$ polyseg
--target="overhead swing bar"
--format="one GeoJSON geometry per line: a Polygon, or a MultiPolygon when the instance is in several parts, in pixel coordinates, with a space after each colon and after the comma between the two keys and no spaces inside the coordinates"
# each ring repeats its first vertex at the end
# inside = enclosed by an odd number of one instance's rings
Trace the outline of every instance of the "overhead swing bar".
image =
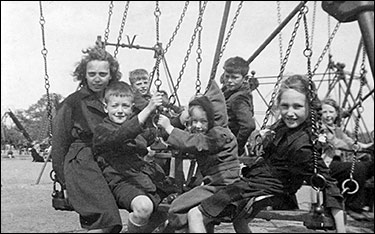
{"type": "Polygon", "coordinates": [[[300,10],[307,2],[308,1],[303,1],[299,3],[293,10],[278,26],[270,35],[259,47],[249,58],[247,61],[248,64],[250,64],[263,50],[275,37],[290,21],[300,10]]]}
{"type": "Polygon", "coordinates": [[[216,48],[216,50],[214,58],[212,67],[211,72],[210,78],[211,78],[215,77],[216,69],[216,65],[217,61],[219,58],[220,52],[222,45],[225,32],[226,25],[228,20],[229,10],[230,12],[231,1],[226,1],[221,25],[220,29],[219,36],[216,48]]]}

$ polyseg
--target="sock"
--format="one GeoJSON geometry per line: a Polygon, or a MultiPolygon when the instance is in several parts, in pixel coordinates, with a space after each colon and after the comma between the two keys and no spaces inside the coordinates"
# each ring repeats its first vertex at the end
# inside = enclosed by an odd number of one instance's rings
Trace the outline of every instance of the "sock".
{"type": "Polygon", "coordinates": [[[135,223],[132,219],[133,215],[133,213],[131,213],[129,214],[128,223],[128,228],[127,232],[130,233],[144,233],[147,226],[147,222],[146,222],[143,224],[139,224],[135,223]]]}

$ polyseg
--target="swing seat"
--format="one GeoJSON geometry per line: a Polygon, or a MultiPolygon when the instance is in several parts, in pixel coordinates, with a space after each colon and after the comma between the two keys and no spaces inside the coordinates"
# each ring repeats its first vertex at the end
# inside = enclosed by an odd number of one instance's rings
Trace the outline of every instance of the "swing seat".
{"type": "Polygon", "coordinates": [[[318,230],[335,230],[335,224],[331,216],[326,214],[315,214],[310,211],[300,210],[261,210],[256,216],[256,218],[260,218],[268,221],[273,220],[281,220],[298,221],[303,222],[303,224],[307,229],[318,230]]]}
{"type": "MultiPolygon", "coordinates": [[[[316,204],[312,204],[312,207],[310,211],[297,209],[291,210],[273,210],[267,209],[263,209],[256,214],[254,218],[260,218],[268,221],[272,220],[276,220],[297,221],[303,222],[303,224],[307,229],[318,230],[335,230],[335,224],[332,216],[324,210],[325,211],[319,212],[316,211],[316,204]]],[[[278,197],[274,196],[269,199],[278,199],[278,197]]],[[[256,207],[256,204],[253,205],[256,207]]]]}

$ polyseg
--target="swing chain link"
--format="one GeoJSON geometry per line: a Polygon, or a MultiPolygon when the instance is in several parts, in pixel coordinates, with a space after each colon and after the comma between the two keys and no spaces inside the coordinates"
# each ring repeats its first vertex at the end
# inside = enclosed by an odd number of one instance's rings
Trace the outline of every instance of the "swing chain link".
{"type": "Polygon", "coordinates": [[[229,29],[227,35],[225,39],[218,57],[213,68],[209,82],[206,88],[205,92],[207,92],[211,84],[212,80],[214,80],[217,69],[218,66],[225,50],[228,42],[229,42],[229,38],[230,38],[236,22],[237,22],[237,19],[240,13],[240,11],[243,5],[243,1],[240,1],[240,2],[237,8],[236,12],[229,29]]]}
{"type": "MultiPolygon", "coordinates": [[[[187,52],[184,58],[184,63],[183,61],[182,67],[179,73],[179,75],[177,79],[177,84],[176,82],[175,88],[172,95],[177,95],[177,91],[179,87],[179,85],[182,79],[182,75],[184,74],[184,70],[186,66],[186,64],[189,58],[191,51],[191,49],[193,45],[196,38],[197,33],[199,29],[200,24],[201,24],[204,12],[208,1],[204,1],[203,5],[202,7],[198,18],[196,24],[193,34],[191,38],[187,52]]],[[[172,104],[174,104],[173,102],[172,104]]]]}
{"type": "Polygon", "coordinates": [[[309,39],[308,27],[306,14],[304,14],[303,17],[305,33],[305,47],[306,47],[303,53],[304,55],[307,59],[307,73],[309,85],[309,94],[308,92],[309,97],[310,107],[312,136],[311,135],[313,146],[313,156],[314,164],[313,162],[314,170],[314,174],[318,174],[318,160],[319,154],[318,156],[317,142],[319,137],[318,135],[318,131],[317,110],[316,110],[314,105],[314,101],[317,97],[316,91],[314,88],[311,69],[311,59],[313,52],[312,54],[311,45],[309,39]]]}
{"type": "Polygon", "coordinates": [[[42,56],[43,54],[44,64],[44,70],[45,74],[44,77],[45,85],[47,100],[47,113],[49,121],[48,135],[49,143],[50,144],[51,144],[52,132],[52,106],[49,91],[50,86],[47,65],[47,58],[48,50],[46,49],[45,36],[45,30],[44,26],[46,21],[43,15],[42,3],[43,2],[39,1],[40,13],[40,20],[39,22],[41,26],[42,38],[42,42],[43,48],[41,51],[42,56]]]}
{"type": "Polygon", "coordinates": [[[312,50],[313,40],[314,34],[316,14],[317,1],[314,1],[313,10],[312,22],[310,40],[310,47],[312,50]]]}
{"type": "Polygon", "coordinates": [[[318,68],[320,64],[323,59],[323,58],[326,53],[330,48],[330,45],[335,36],[335,35],[339,28],[341,24],[342,23],[338,22],[335,27],[329,38],[327,43],[324,48],[321,55],[320,55],[316,64],[313,69],[312,74],[314,76],[316,71],[318,68]]]}
{"type": "Polygon", "coordinates": [[[159,28],[159,24],[161,12],[159,6],[159,1],[156,1],[155,9],[154,12],[156,27],[156,41],[158,45],[160,38],[159,28]]]}
{"type": "Polygon", "coordinates": [[[178,22],[176,27],[171,37],[166,45],[165,49],[164,50],[164,54],[168,52],[167,51],[171,45],[171,44],[174,40],[174,39],[177,34],[178,30],[179,30],[185,16],[189,3],[189,1],[186,1],[184,6],[183,11],[178,22]]]}
{"type": "MultiPolygon", "coordinates": [[[[283,48],[282,43],[283,45],[282,40],[282,32],[280,31],[278,35],[279,37],[278,36],[279,42],[279,46],[280,62],[280,66],[282,66],[283,62],[283,48]]],[[[280,26],[281,23],[281,12],[280,1],[276,1],[277,3],[277,21],[280,26]]]]}
{"type": "Polygon", "coordinates": [[[118,53],[118,49],[120,45],[120,43],[122,39],[123,30],[125,25],[130,1],[127,1],[125,7],[123,14],[122,22],[121,23],[119,33],[117,40],[116,48],[115,49],[114,53],[114,57],[115,59],[118,53]]]}
{"type": "Polygon", "coordinates": [[[107,26],[105,30],[104,39],[104,46],[106,46],[107,41],[108,41],[110,29],[109,30],[110,26],[110,23],[111,17],[113,13],[113,7],[114,5],[112,0],[109,5],[108,18],[107,26]]]}
{"type": "MultiPolygon", "coordinates": [[[[162,51],[159,53],[155,53],[156,57],[157,55],[157,60],[151,76],[153,80],[153,76],[156,70],[156,78],[154,82],[154,84],[156,87],[158,93],[160,90],[160,86],[162,85],[162,81],[160,79],[160,63],[163,56],[163,51],[161,47],[160,40],[160,24],[159,26],[161,12],[159,6],[159,1],[156,1],[155,6],[154,14],[155,18],[156,36],[156,47],[160,49],[155,51],[162,51]]],[[[149,87],[148,89],[150,89],[151,83],[151,81],[149,87]]]]}
{"type": "MultiPolygon", "coordinates": [[[[201,88],[200,71],[202,59],[201,54],[202,54],[201,41],[201,37],[203,26],[202,27],[202,22],[200,22],[198,28],[198,38],[197,51],[196,49],[197,55],[196,61],[197,63],[197,78],[195,84],[196,94],[197,96],[200,92],[201,88]]],[[[202,10],[201,1],[199,1],[199,15],[203,14],[202,13],[202,10]]]]}
{"type": "MultiPolygon", "coordinates": [[[[177,34],[178,30],[179,30],[185,16],[187,10],[188,4],[189,6],[189,1],[186,1],[182,13],[175,29],[173,32],[171,37],[166,45],[165,49],[161,53],[157,53],[158,57],[157,57],[155,65],[150,75],[151,80],[152,80],[155,72],[159,67],[160,65],[160,63],[164,56],[167,52],[169,48],[174,40],[174,39],[177,34]]],[[[157,4],[155,11],[154,12],[155,17],[157,18],[159,17],[161,13],[159,8],[157,4]]],[[[157,42],[159,39],[159,23],[158,25],[159,19],[156,20],[157,24],[156,26],[157,42]]],[[[174,104],[176,100],[176,99],[174,95],[176,94],[172,93],[170,99],[171,100],[173,100],[173,102],[170,102],[174,104]]],[[[156,45],[159,46],[159,44],[156,45]]]]}
{"type": "Polygon", "coordinates": [[[366,72],[365,67],[365,61],[366,53],[364,45],[362,43],[363,53],[360,71],[360,84],[358,94],[358,100],[359,104],[357,108],[357,117],[355,118],[354,137],[355,137],[353,147],[352,145],[353,153],[353,159],[350,172],[350,179],[353,180],[353,175],[355,167],[355,165],[357,162],[357,154],[360,147],[358,143],[359,122],[360,118],[361,118],[362,104],[362,95],[363,87],[365,84],[365,76],[366,72]]]}
{"type": "Polygon", "coordinates": [[[274,104],[274,101],[276,97],[280,83],[283,77],[283,73],[285,69],[291,50],[292,47],[294,43],[294,39],[295,39],[297,33],[297,29],[299,28],[301,18],[302,18],[303,11],[304,5],[300,10],[299,14],[298,15],[297,20],[294,26],[294,31],[293,29],[292,35],[289,41],[285,56],[283,60],[282,66],[281,66],[279,75],[278,75],[276,83],[273,91],[271,95],[271,98],[266,111],[265,118],[263,119],[263,123],[260,130],[264,130],[268,121],[272,108],[274,104]]]}

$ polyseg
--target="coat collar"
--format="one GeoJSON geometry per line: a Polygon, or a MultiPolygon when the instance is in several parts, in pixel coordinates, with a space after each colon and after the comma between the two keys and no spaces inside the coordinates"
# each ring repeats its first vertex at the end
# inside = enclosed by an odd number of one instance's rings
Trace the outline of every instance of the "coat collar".
{"type": "Polygon", "coordinates": [[[90,90],[87,86],[85,86],[81,88],[80,91],[83,96],[83,98],[82,98],[86,103],[87,106],[96,109],[101,112],[104,112],[104,103],[100,100],[97,97],[94,92],[90,90]]]}
{"type": "Polygon", "coordinates": [[[282,120],[279,120],[276,124],[277,126],[275,127],[276,135],[274,140],[274,144],[277,145],[278,145],[285,136],[288,143],[292,142],[301,137],[301,134],[304,134],[306,130],[309,126],[309,122],[307,121],[306,121],[296,128],[292,129],[288,128],[282,120]]]}

